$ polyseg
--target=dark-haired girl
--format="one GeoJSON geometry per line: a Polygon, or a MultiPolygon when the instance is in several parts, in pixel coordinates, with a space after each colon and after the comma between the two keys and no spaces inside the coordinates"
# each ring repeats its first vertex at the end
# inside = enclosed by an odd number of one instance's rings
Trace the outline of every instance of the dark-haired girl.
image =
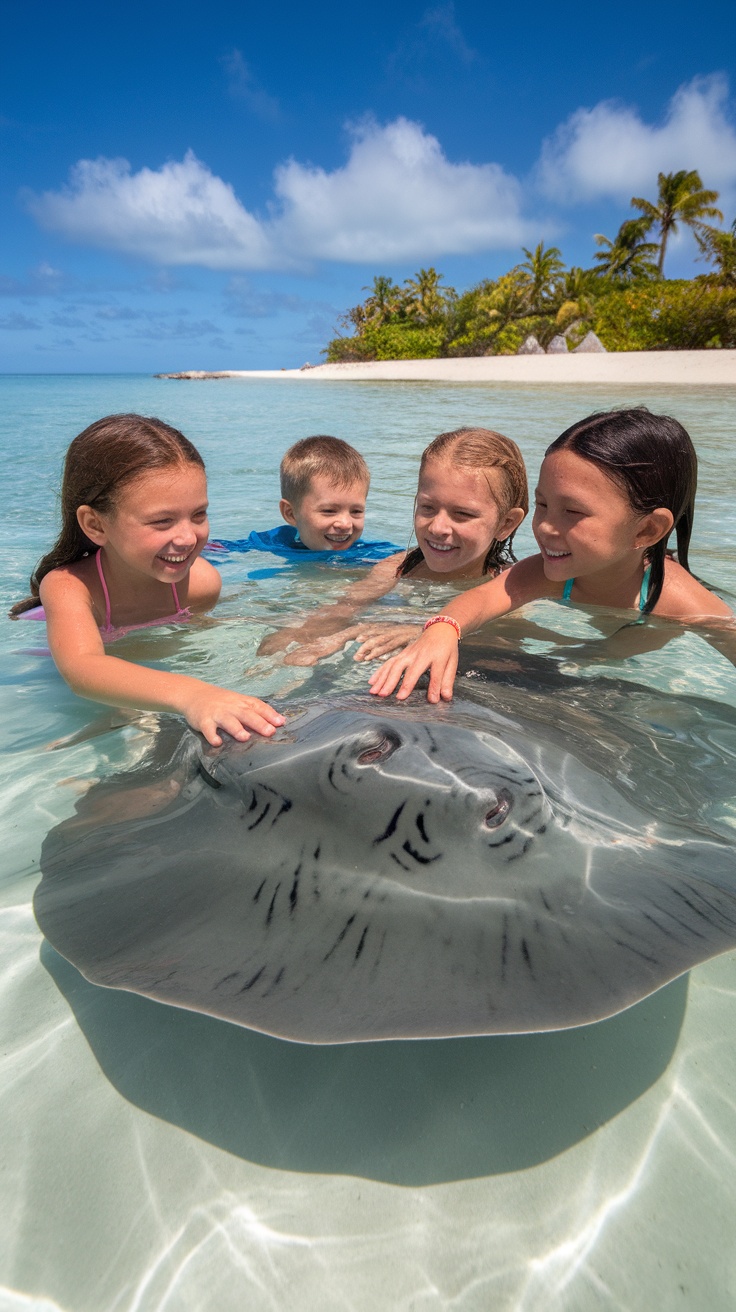
{"type": "Polygon", "coordinates": [[[31,578],[31,595],[13,607],[11,617],[46,620],[50,651],[63,678],[78,695],[109,705],[178,712],[213,745],[221,744],[219,729],[240,740],[249,738],[248,728],[270,736],[285,719],[259,699],[217,687],[187,676],[150,669],[109,654],[108,645],[131,630],[184,621],[213,607],[220,594],[220,575],[200,554],[208,538],[207,487],[203,459],[182,433],[157,419],[131,414],[109,416],[92,424],[73,440],[66,455],[61,493],[62,527],[55,546],[40,562],[31,578]]]}
{"type": "Polygon", "coordinates": [[[687,432],[676,420],[640,408],[593,415],[567,429],[547,450],[536,490],[533,530],[540,552],[518,563],[497,578],[454,599],[444,614],[430,619],[420,637],[371,676],[371,692],[386,697],[402,682],[398,697],[406,699],[421,674],[430,669],[429,701],[451,698],[460,635],[538,598],[547,597],[589,605],[610,606],[687,622],[732,618],[730,608],[690,574],[688,560],[697,478],[697,457],[687,432]],[[676,536],[676,560],[666,549],[673,530],[676,536]]]}

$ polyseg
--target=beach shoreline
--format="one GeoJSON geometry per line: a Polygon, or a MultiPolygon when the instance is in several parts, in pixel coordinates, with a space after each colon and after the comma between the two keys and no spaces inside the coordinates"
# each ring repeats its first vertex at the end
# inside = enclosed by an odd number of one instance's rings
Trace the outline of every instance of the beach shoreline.
{"type": "Polygon", "coordinates": [[[736,350],[715,350],[695,351],[596,353],[475,357],[360,362],[303,366],[297,369],[261,370],[183,371],[178,373],[156,374],[157,378],[199,381],[234,379],[257,379],[323,381],[381,381],[470,383],[579,384],[697,386],[736,386],[736,350]]]}

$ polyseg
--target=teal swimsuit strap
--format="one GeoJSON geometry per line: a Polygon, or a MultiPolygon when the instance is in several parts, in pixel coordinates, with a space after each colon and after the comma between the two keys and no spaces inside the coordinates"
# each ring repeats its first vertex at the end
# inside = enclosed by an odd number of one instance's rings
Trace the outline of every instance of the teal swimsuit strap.
{"type": "MultiPolygon", "coordinates": [[[[638,606],[639,611],[643,612],[648,599],[651,573],[651,565],[648,565],[645,570],[640,591],[638,606]]],[[[574,583],[574,579],[570,578],[565,581],[563,592],[562,600],[569,601],[574,583]]]]}
{"type": "Polygon", "coordinates": [[[651,565],[647,565],[642,581],[639,599],[639,611],[643,612],[648,600],[651,574],[651,565]]]}

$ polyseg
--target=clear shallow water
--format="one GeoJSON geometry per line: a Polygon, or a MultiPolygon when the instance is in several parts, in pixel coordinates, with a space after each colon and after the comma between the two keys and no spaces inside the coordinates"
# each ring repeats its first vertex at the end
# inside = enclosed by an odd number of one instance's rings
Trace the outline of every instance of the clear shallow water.
{"type": "MultiPolygon", "coordinates": [[[[734,1292],[733,1230],[736,1133],[735,954],[719,957],[612,1022],[562,1035],[306,1049],[87,984],[41,940],[30,907],[44,833],[72,810],[79,787],[142,753],[146,729],[135,725],[48,750],[49,744],[101,726],[102,710],[72,697],[40,654],[42,627],[5,624],[2,630],[2,873],[1,1114],[2,1134],[0,1308],[463,1308],[732,1307],[734,1292]]],[[[278,459],[291,442],[312,432],[333,432],[360,447],[374,472],[367,533],[401,542],[407,536],[419,452],[435,433],[465,423],[487,423],[520,441],[533,479],[544,446],[575,417],[634,399],[677,415],[692,432],[702,463],[693,567],[736,593],[734,390],[613,392],[607,389],[261,382],[178,383],[135,377],[0,378],[5,487],[3,608],[23,592],[29,568],[50,540],[61,459],[71,437],[95,417],[119,409],[156,413],[181,427],[203,450],[210,475],[213,535],[235,537],[276,523],[278,459]]],[[[275,560],[246,555],[226,563],[222,622],[126,640],[126,653],[240,686],[276,699],[365,686],[366,671],[341,653],[313,672],[264,663],[254,654],[268,620],[338,590],[338,574],[321,567],[252,580],[247,572],[275,560]]],[[[616,667],[615,673],[658,687],[735,702],[734,668],[692,633],[616,667]]],[[[549,648],[533,622],[561,630],[571,643],[594,632],[595,617],[547,604],[532,609],[512,633],[532,651],[549,648]]],[[[406,586],[382,608],[426,607],[427,594],[406,586]]],[[[532,547],[526,527],[518,546],[532,547]]]]}

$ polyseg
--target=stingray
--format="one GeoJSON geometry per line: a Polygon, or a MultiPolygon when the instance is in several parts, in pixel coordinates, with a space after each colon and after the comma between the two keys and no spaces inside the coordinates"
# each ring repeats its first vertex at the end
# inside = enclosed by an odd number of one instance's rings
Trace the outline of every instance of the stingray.
{"type": "MultiPolygon", "coordinates": [[[[736,945],[736,863],[733,842],[706,824],[700,798],[682,788],[670,815],[656,787],[637,788],[636,772],[656,778],[657,742],[613,711],[594,712],[595,689],[579,689],[570,730],[561,693],[486,678],[476,669],[457,686],[474,697],[433,709],[419,693],[405,706],[354,696],[301,708],[272,739],[210,748],[175,721],[163,721],[151,759],[131,772],[95,786],[79,804],[79,814],[52,830],[44,845],[35,914],[49,942],[93,983],[126,989],[284,1038],[312,1043],[546,1031],[583,1025],[616,1014],[707,958],[736,945]],[[597,747],[590,735],[597,729],[610,746],[597,747]],[[526,716],[523,705],[535,695],[540,703],[526,716]]],[[[705,710],[690,710],[701,732],[674,735],[682,763],[703,756],[705,710]]],[[[732,757],[715,742],[714,752],[733,785],[732,757]]],[[[640,690],[654,706],[674,701],[640,690]]]]}

